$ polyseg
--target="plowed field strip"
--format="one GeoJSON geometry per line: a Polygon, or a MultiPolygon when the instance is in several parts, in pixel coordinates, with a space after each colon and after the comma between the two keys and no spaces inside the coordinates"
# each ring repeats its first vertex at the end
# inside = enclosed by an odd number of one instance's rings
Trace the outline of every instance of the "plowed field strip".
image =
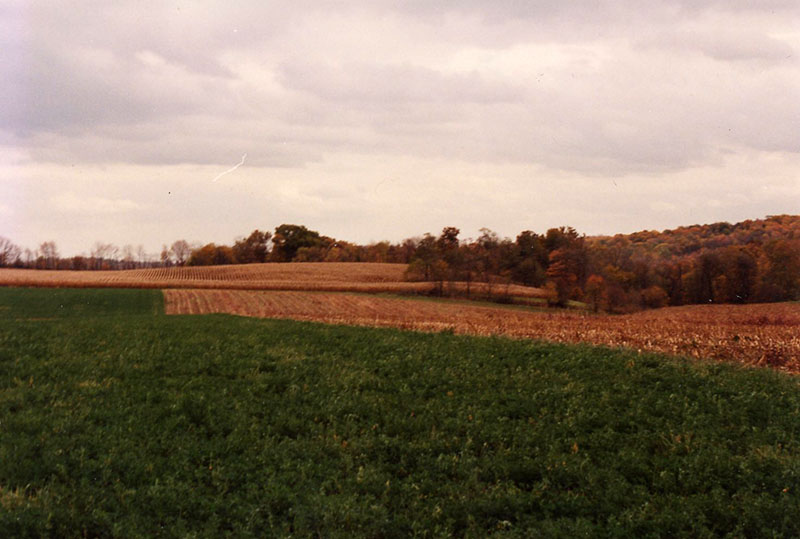
{"type": "Polygon", "coordinates": [[[569,313],[540,313],[478,305],[333,293],[280,291],[200,290],[164,290],[167,314],[188,314],[222,312],[247,316],[292,319],[374,326],[387,326],[426,331],[452,330],[457,333],[483,335],[502,335],[572,343],[578,342],[664,352],[673,354],[767,366],[800,373],[800,304],[729,306],[699,306],[671,308],[622,316],[597,316],[569,313]]]}

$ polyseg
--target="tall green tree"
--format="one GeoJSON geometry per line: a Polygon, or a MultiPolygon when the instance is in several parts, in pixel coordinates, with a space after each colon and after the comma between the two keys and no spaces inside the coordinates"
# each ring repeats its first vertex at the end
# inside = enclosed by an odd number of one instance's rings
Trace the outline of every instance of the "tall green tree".
{"type": "Polygon", "coordinates": [[[434,264],[440,259],[440,254],[437,245],[437,241],[430,233],[426,233],[424,237],[417,242],[415,251],[410,264],[409,273],[412,277],[427,281],[432,278],[433,268],[434,264]]]}
{"type": "Polygon", "coordinates": [[[548,262],[548,254],[544,244],[544,239],[530,230],[527,230],[520,233],[515,240],[515,254],[512,269],[512,278],[516,281],[525,285],[537,287],[543,285],[546,277],[545,273],[548,262]]]}
{"type": "Polygon", "coordinates": [[[294,260],[299,249],[304,248],[309,248],[317,246],[322,242],[322,238],[318,232],[308,229],[304,226],[289,224],[282,224],[276,228],[272,238],[273,248],[270,257],[271,260],[278,262],[289,262],[294,260]]]}

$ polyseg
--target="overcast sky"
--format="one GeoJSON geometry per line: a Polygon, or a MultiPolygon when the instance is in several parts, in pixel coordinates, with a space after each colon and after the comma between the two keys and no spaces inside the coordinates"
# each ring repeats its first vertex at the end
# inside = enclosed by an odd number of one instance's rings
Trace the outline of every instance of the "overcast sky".
{"type": "Polygon", "coordinates": [[[800,212],[800,3],[795,0],[597,0],[586,2],[500,0],[271,2],[97,1],[44,2],[1,0],[0,11],[0,234],[28,248],[53,239],[65,256],[89,251],[95,241],[139,245],[154,252],[176,240],[226,243],[257,228],[269,230],[282,223],[303,224],[326,235],[362,243],[440,232],[444,226],[460,227],[463,238],[477,236],[482,226],[512,237],[522,230],[571,225],[589,236],[800,212]]]}

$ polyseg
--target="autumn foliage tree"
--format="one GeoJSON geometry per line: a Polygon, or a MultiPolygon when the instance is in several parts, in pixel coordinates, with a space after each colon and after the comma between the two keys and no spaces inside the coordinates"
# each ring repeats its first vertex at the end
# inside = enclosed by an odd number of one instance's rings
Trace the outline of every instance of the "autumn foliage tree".
{"type": "Polygon", "coordinates": [[[256,229],[246,238],[242,238],[236,241],[233,247],[233,251],[236,261],[241,264],[256,263],[262,263],[266,262],[269,251],[269,242],[272,236],[271,232],[256,229]]]}
{"type": "Polygon", "coordinates": [[[215,265],[227,265],[236,263],[236,259],[232,248],[224,245],[218,246],[213,243],[209,243],[200,248],[193,251],[186,264],[192,266],[215,265]]]}
{"type": "Polygon", "coordinates": [[[550,258],[546,276],[549,282],[552,283],[556,296],[556,304],[560,306],[566,306],[568,300],[577,296],[578,275],[567,250],[559,248],[550,253],[550,258]]]}
{"type": "Polygon", "coordinates": [[[593,311],[597,312],[600,310],[604,310],[607,304],[607,291],[605,279],[602,276],[594,274],[588,277],[586,285],[586,292],[585,296],[588,303],[593,311]]]}
{"type": "Polygon", "coordinates": [[[0,267],[6,267],[14,265],[20,265],[22,252],[21,248],[13,243],[12,241],[4,237],[0,236],[0,267]]]}
{"type": "Polygon", "coordinates": [[[782,301],[797,298],[800,291],[800,239],[789,241],[782,239],[780,240],[772,240],[765,244],[762,255],[762,273],[759,288],[759,298],[763,301],[782,301]]]}

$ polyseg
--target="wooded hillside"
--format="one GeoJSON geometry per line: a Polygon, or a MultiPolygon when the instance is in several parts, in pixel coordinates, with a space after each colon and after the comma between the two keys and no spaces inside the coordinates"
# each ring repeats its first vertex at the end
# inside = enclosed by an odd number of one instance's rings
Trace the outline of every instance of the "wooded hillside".
{"type": "Polygon", "coordinates": [[[570,227],[549,229],[544,235],[524,230],[514,240],[502,239],[485,228],[479,239],[461,242],[457,239],[459,230],[448,226],[438,237],[427,235],[416,243],[416,250],[410,262],[409,276],[423,280],[456,281],[503,279],[531,286],[544,286],[550,291],[553,302],[563,305],[570,300],[585,301],[595,310],[628,311],[637,309],[698,303],[744,303],[784,301],[800,297],[800,216],[782,215],[735,224],[723,223],[697,225],[659,232],[647,231],[609,237],[585,237],[570,227]]]}

